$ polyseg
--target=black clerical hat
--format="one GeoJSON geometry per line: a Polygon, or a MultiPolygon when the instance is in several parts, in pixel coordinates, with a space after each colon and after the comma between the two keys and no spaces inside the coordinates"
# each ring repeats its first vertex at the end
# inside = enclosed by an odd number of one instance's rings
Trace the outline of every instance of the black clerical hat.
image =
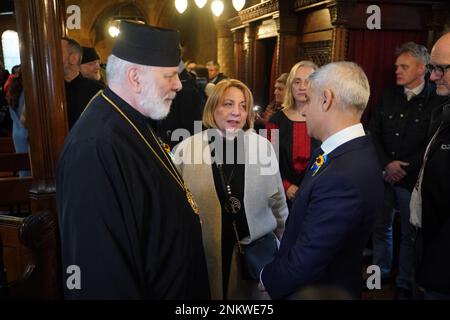
{"type": "Polygon", "coordinates": [[[97,60],[100,60],[100,58],[95,49],[94,48],[84,47],[83,48],[83,55],[81,64],[89,63],[89,62],[97,60]]]}
{"type": "Polygon", "coordinates": [[[143,65],[165,67],[175,67],[179,65],[180,60],[179,33],[174,30],[158,28],[142,24],[125,21],[122,21],[120,25],[120,33],[116,41],[112,50],[112,54],[121,59],[134,63],[143,65]]]}

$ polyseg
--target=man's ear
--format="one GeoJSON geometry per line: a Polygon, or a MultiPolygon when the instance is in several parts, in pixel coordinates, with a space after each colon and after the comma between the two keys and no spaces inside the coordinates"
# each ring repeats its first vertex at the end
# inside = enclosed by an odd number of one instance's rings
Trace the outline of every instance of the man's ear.
{"type": "Polygon", "coordinates": [[[129,84],[134,93],[141,93],[142,89],[142,83],[140,77],[139,72],[137,67],[131,67],[127,69],[127,74],[126,72],[127,77],[127,81],[129,84]]]}
{"type": "Polygon", "coordinates": [[[421,63],[420,65],[419,63],[419,71],[422,76],[424,76],[426,74],[427,70],[427,69],[426,65],[421,63]]]}
{"type": "Polygon", "coordinates": [[[326,112],[330,110],[334,97],[332,91],[328,89],[327,89],[323,92],[322,111],[325,112],[326,112]]]}

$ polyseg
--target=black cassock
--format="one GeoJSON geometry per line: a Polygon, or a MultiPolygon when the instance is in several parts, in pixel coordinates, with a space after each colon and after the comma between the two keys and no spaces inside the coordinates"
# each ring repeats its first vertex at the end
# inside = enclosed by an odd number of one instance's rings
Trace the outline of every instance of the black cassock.
{"type": "MultiPolygon", "coordinates": [[[[106,99],[99,95],[92,101],[71,131],[65,143],[57,171],[57,197],[61,239],[65,298],[73,299],[209,299],[208,277],[202,242],[200,221],[188,202],[185,193],[133,128],[124,118],[106,99]],[[81,289],[73,288],[76,283],[72,269],[66,270],[73,265],[79,267],[81,272],[81,289]]],[[[164,154],[151,134],[147,119],[108,88],[104,92],[136,126],[160,157],[164,160],[164,154]]]]}
{"type": "Polygon", "coordinates": [[[67,105],[67,118],[69,130],[71,129],[76,122],[90,100],[96,95],[98,91],[102,90],[105,86],[101,83],[99,81],[95,81],[91,79],[85,78],[80,74],[70,82],[65,82],[66,97],[67,105]]]}

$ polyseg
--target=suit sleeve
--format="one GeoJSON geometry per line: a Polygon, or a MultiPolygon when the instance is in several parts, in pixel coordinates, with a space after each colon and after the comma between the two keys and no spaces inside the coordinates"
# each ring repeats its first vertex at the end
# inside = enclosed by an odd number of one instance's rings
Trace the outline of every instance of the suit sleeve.
{"type": "Polygon", "coordinates": [[[355,227],[362,212],[362,200],[359,190],[343,177],[332,176],[316,182],[310,195],[310,199],[306,213],[292,211],[290,215],[305,215],[299,230],[293,231],[298,235],[295,245],[282,255],[278,255],[276,259],[264,268],[261,279],[268,293],[273,300],[283,298],[293,293],[301,287],[315,282],[323,277],[325,271],[343,246],[345,246],[347,236],[355,227]]]}

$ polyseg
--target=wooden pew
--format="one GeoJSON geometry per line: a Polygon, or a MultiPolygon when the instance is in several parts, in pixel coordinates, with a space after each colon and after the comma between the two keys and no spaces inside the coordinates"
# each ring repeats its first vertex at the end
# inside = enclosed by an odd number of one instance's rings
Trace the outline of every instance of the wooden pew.
{"type": "Polygon", "coordinates": [[[21,178],[17,177],[11,177],[7,178],[0,178],[0,206],[4,206],[13,204],[26,203],[29,201],[29,191],[31,187],[32,183],[32,177],[25,177],[21,178]]]}
{"type": "Polygon", "coordinates": [[[30,161],[28,153],[0,153],[0,177],[8,177],[17,176],[19,171],[26,171],[30,170],[30,161]]]}
{"type": "Polygon", "coordinates": [[[0,137],[0,153],[15,153],[15,150],[13,142],[12,137],[0,137]]]}
{"type": "Polygon", "coordinates": [[[0,215],[0,245],[4,256],[0,260],[3,261],[7,281],[6,288],[6,298],[11,299],[37,299],[42,298],[39,294],[42,283],[42,273],[47,271],[40,266],[43,259],[48,259],[49,253],[48,247],[54,245],[56,230],[56,221],[52,218],[48,212],[38,212],[22,218],[0,215]]]}
{"type": "Polygon", "coordinates": [[[32,185],[32,177],[25,177],[21,178],[17,177],[9,177],[7,178],[0,178],[0,208],[8,208],[9,213],[16,214],[14,207],[18,208],[17,213],[20,213],[20,205],[28,205],[28,212],[29,210],[29,191],[32,185]]]}
{"type": "Polygon", "coordinates": [[[10,287],[17,283],[24,281],[28,278],[33,269],[34,263],[33,255],[31,250],[21,243],[20,238],[20,230],[25,218],[21,218],[9,216],[0,215],[0,242],[2,249],[3,255],[1,259],[3,263],[6,283],[3,283],[3,293],[7,298],[10,294],[10,287]]]}

